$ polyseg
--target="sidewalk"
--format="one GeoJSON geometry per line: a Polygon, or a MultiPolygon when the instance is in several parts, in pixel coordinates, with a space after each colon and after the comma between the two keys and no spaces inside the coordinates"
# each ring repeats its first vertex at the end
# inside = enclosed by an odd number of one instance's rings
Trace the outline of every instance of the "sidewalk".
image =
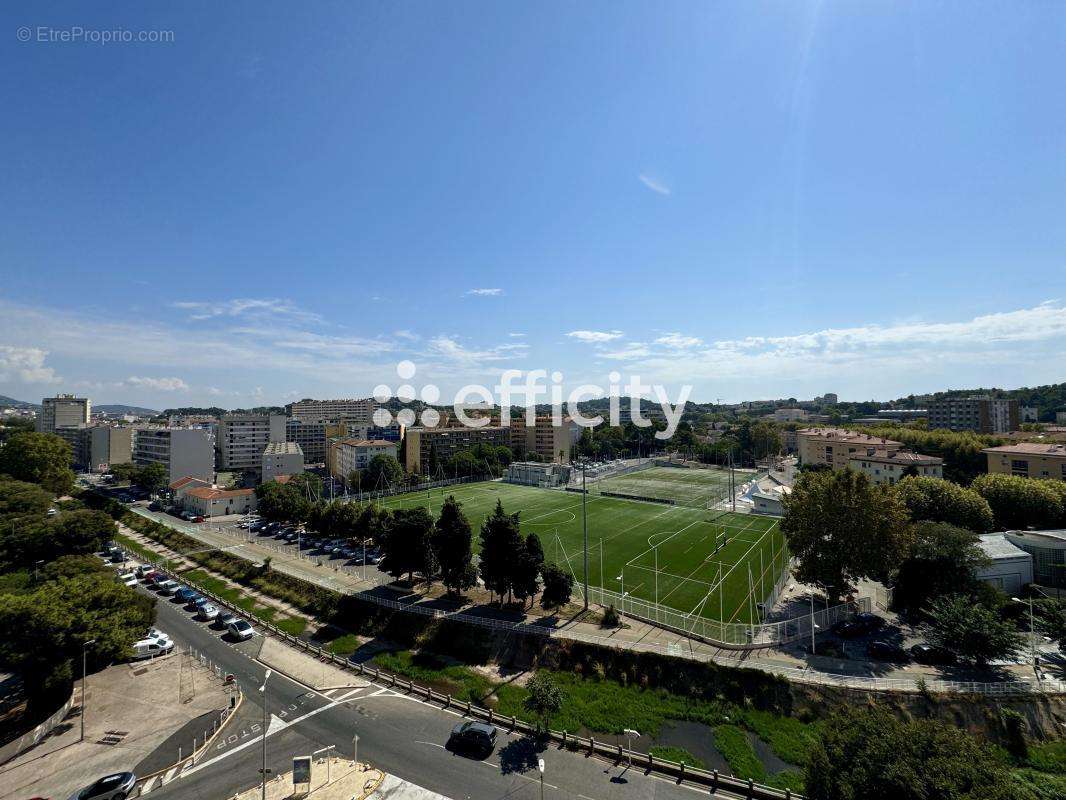
{"type": "MultiPolygon", "coordinates": [[[[597,644],[658,653],[734,667],[756,668],[799,682],[916,691],[919,679],[931,684],[940,681],[956,681],[933,667],[915,664],[900,665],[851,659],[837,659],[806,655],[799,642],[791,649],[769,648],[747,651],[738,651],[720,648],[626,616],[624,628],[604,629],[595,623],[575,619],[557,621],[531,612],[520,621],[512,614],[498,614],[483,607],[459,609],[459,613],[476,616],[476,623],[502,629],[518,624],[537,626],[547,634],[597,644]]],[[[201,542],[258,561],[270,556],[272,569],[345,594],[364,594],[371,603],[376,596],[383,605],[420,607],[421,612],[439,613],[444,607],[438,597],[393,595],[376,583],[360,580],[358,576],[320,566],[288,551],[259,544],[251,537],[195,526],[164,522],[201,542]]],[[[1036,682],[1032,668],[1029,664],[1012,664],[1002,668],[1010,680],[1036,682]]],[[[133,511],[155,521],[162,521],[159,516],[141,509],[133,511]]]]}
{"type": "Polygon", "coordinates": [[[229,696],[215,673],[178,654],[153,661],[114,665],[88,678],[84,741],[80,741],[79,707],[51,735],[0,769],[0,798],[23,798],[33,796],[64,798],[104,775],[120,771],[138,771],[138,767],[162,759],[164,767],[178,760],[168,743],[179,732],[187,732],[188,739],[182,741],[186,755],[209,728],[219,712],[229,706],[229,696]]]}

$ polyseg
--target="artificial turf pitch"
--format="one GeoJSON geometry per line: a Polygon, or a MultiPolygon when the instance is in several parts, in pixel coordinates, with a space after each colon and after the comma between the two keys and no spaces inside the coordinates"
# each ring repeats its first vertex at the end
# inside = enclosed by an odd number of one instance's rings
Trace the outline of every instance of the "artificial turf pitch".
{"type": "MultiPolygon", "coordinates": [[[[772,518],[588,494],[589,585],[616,592],[623,590],[636,598],[658,603],[686,614],[694,612],[707,619],[741,623],[758,622],[756,604],[768,595],[786,565],[787,556],[776,520],[772,518]]],[[[576,593],[583,579],[582,494],[496,482],[479,482],[390,497],[380,502],[388,508],[428,507],[435,516],[448,494],[459,500],[475,532],[475,548],[480,525],[499,500],[507,513],[519,512],[522,531],[538,533],[547,558],[574,572],[576,593]]]]}

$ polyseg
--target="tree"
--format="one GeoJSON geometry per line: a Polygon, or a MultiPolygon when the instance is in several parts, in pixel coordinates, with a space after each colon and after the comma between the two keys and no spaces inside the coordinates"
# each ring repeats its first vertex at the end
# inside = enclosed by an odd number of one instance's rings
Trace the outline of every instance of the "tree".
{"type": "Polygon", "coordinates": [[[0,472],[6,473],[16,479],[38,484],[59,497],[68,493],[73,489],[75,477],[70,468],[72,452],[69,444],[54,434],[31,432],[21,432],[10,436],[0,453],[0,472]]]}
{"type": "Polygon", "coordinates": [[[903,478],[894,488],[909,511],[912,520],[942,522],[970,530],[979,534],[991,531],[994,524],[993,512],[987,501],[977,492],[946,480],[928,476],[903,478]]]}
{"type": "Polygon", "coordinates": [[[1066,521],[1064,510],[1066,498],[1063,493],[1066,488],[1060,481],[1035,479],[1003,474],[985,474],[977,477],[971,487],[987,500],[995,516],[997,525],[1005,529],[1024,529],[1030,526],[1040,529],[1052,528],[1066,521]]]}
{"type": "Polygon", "coordinates": [[[137,469],[132,479],[137,486],[149,494],[157,493],[167,486],[169,482],[167,469],[162,463],[154,462],[137,469]]]}
{"type": "Polygon", "coordinates": [[[996,612],[967,595],[956,594],[942,597],[933,601],[927,610],[931,626],[926,637],[930,643],[955,653],[961,660],[980,665],[986,665],[989,661],[1010,657],[1022,647],[1023,639],[1013,622],[1001,618],[996,612]]]}
{"type": "Polygon", "coordinates": [[[441,582],[450,593],[458,594],[476,585],[477,573],[472,561],[472,529],[460,505],[452,495],[445,500],[435,525],[431,544],[438,566],[441,582]]]}
{"type": "Polygon", "coordinates": [[[272,520],[305,521],[311,517],[313,508],[321,495],[321,481],[317,476],[304,472],[290,477],[284,483],[274,480],[261,484],[255,489],[261,516],[272,520]]]}
{"type": "Polygon", "coordinates": [[[132,463],[121,463],[110,466],[109,472],[118,482],[133,483],[139,470],[138,466],[132,463]]]}
{"type": "Polygon", "coordinates": [[[1011,800],[1013,793],[1009,772],[993,748],[962,729],[931,719],[902,721],[884,709],[847,709],[833,714],[820,729],[820,737],[810,754],[805,770],[805,794],[811,800],[1011,800]]]}
{"type": "Polygon", "coordinates": [[[574,580],[572,574],[553,564],[549,564],[544,569],[542,575],[544,584],[540,602],[541,606],[546,610],[559,608],[570,601],[573,590],[574,580]]]}
{"type": "Polygon", "coordinates": [[[853,590],[854,581],[868,577],[883,579],[901,562],[907,551],[911,534],[905,508],[897,495],[886,487],[873,486],[866,476],[847,469],[833,472],[806,472],[801,474],[785,501],[785,514],[781,527],[791,552],[797,559],[796,578],[802,582],[823,585],[830,597],[836,599],[853,590]]]}
{"type": "Polygon", "coordinates": [[[414,573],[420,572],[427,581],[432,579],[435,572],[435,563],[430,541],[434,526],[433,518],[423,506],[409,509],[397,509],[392,512],[391,520],[380,543],[382,547],[382,559],[378,568],[397,578],[407,574],[409,583],[413,581],[414,573]]]}
{"type": "Polygon", "coordinates": [[[402,482],[405,472],[395,457],[381,454],[371,459],[364,472],[362,485],[368,490],[377,491],[385,489],[402,482]]]}
{"type": "Polygon", "coordinates": [[[539,577],[544,564],[544,552],[539,538],[535,533],[531,533],[526,536],[521,549],[513,563],[512,570],[512,582],[514,594],[518,599],[523,601],[529,597],[532,606],[532,599],[539,589],[539,577]]]}
{"type": "Polygon", "coordinates": [[[921,522],[913,526],[913,542],[909,552],[893,578],[893,600],[896,608],[913,612],[925,608],[929,602],[945,595],[970,593],[977,579],[975,575],[977,570],[989,564],[989,560],[977,543],[979,538],[972,531],[942,522],[921,522]]]}
{"type": "Polygon", "coordinates": [[[0,516],[11,516],[30,515],[43,516],[51,506],[53,501],[52,495],[34,483],[10,479],[0,474],[0,516]]]}
{"type": "Polygon", "coordinates": [[[549,672],[540,669],[526,684],[527,696],[524,701],[525,708],[537,716],[537,732],[546,733],[550,730],[550,718],[562,709],[564,698],[561,690],[549,672]]]}
{"type": "Polygon", "coordinates": [[[502,504],[498,499],[495,510],[484,520],[480,532],[480,571],[482,581],[488,590],[500,596],[502,602],[504,593],[510,595],[513,589],[513,562],[517,553],[521,552],[524,544],[520,532],[518,514],[509,515],[502,509],[502,504]]]}

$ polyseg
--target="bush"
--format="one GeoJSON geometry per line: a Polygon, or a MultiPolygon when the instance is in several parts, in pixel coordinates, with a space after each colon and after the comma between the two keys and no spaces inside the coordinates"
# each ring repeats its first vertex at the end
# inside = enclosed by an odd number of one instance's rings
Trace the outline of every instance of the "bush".
{"type": "Polygon", "coordinates": [[[604,612],[602,617],[601,626],[605,628],[615,628],[621,626],[621,617],[613,604],[611,604],[604,612]]]}

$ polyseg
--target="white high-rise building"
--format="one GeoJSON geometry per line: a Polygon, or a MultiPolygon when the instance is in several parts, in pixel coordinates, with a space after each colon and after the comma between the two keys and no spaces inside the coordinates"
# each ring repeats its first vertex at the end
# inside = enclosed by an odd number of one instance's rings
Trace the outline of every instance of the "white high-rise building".
{"type": "Polygon", "coordinates": [[[220,421],[218,427],[217,445],[220,453],[220,465],[223,470],[253,471],[259,473],[262,468],[262,456],[269,442],[286,442],[286,416],[274,414],[226,414],[220,421]]]}
{"type": "Polygon", "coordinates": [[[80,398],[67,394],[63,394],[53,397],[42,398],[42,410],[36,421],[36,430],[45,433],[54,433],[57,427],[77,427],[89,424],[91,413],[91,401],[87,398],[80,398]]]}
{"type": "Polygon", "coordinates": [[[373,425],[373,415],[377,407],[376,401],[371,398],[365,399],[352,399],[320,400],[306,399],[286,405],[286,410],[290,417],[306,422],[341,421],[351,422],[360,425],[373,425]]]}

